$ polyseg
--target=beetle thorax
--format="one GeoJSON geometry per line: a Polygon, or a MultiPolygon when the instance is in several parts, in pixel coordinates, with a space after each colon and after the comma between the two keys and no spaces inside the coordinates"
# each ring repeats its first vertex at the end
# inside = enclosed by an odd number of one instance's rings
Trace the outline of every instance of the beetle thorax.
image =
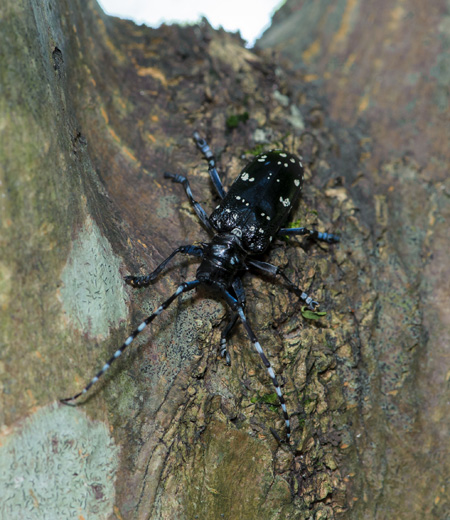
{"type": "Polygon", "coordinates": [[[214,236],[211,242],[205,247],[203,260],[197,271],[197,279],[203,283],[225,289],[229,288],[238,272],[244,268],[244,261],[247,255],[242,248],[239,237],[231,233],[229,234],[218,234],[214,236]]]}

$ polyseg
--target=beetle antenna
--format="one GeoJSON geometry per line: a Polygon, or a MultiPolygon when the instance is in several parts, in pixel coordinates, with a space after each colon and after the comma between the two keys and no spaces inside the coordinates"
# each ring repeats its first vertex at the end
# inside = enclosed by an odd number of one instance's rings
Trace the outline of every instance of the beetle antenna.
{"type": "Polygon", "coordinates": [[[291,435],[290,420],[289,414],[288,414],[284,397],[274,371],[262,348],[248,322],[242,307],[233,296],[226,291],[223,291],[227,301],[234,310],[236,310],[249,338],[259,355],[262,361],[265,366],[274,386],[283,412],[286,428],[286,439],[289,444],[291,435]]]}
{"type": "Polygon", "coordinates": [[[122,345],[104,365],[100,370],[80,392],[69,398],[60,399],[61,403],[69,405],[76,406],[76,403],[71,403],[87,392],[104,374],[110,367],[115,360],[120,357],[125,350],[144,329],[164,310],[179,296],[183,293],[192,290],[201,283],[197,280],[192,281],[181,284],[174,293],[155,310],[155,312],[145,319],[128,337],[122,345]]]}

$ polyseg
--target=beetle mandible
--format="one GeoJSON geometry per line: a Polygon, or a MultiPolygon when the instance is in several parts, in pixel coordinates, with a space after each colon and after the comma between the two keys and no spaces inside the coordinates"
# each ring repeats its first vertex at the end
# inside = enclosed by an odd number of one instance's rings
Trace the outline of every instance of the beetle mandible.
{"type": "Polygon", "coordinates": [[[318,305],[310,296],[293,284],[279,267],[253,258],[265,252],[276,236],[297,235],[307,235],[317,240],[332,243],[340,241],[338,236],[304,228],[282,228],[283,224],[301,193],[304,169],[301,161],[297,156],[282,150],[272,150],[259,155],[245,167],[226,194],[217,171],[215,158],[205,140],[196,131],[193,135],[195,143],[208,162],[209,175],[221,201],[209,217],[193,196],[188,179],[184,176],[165,172],[164,177],[182,185],[190,202],[202,224],[212,236],[211,241],[197,245],[183,245],[174,250],[154,271],[147,275],[125,277],[126,283],[136,288],[146,287],[155,279],[177,253],[198,257],[201,261],[194,280],[184,283],[130,334],[123,344],[106,363],[82,391],[61,401],[66,404],[76,400],[90,389],[143,330],[181,294],[192,290],[202,284],[216,288],[226,300],[232,311],[230,320],[222,332],[219,351],[229,365],[231,361],[227,348],[227,338],[237,321],[241,321],[249,338],[259,355],[272,381],[282,409],[286,427],[286,436],[288,443],[291,435],[291,427],[284,397],[274,371],[244,313],[246,299],[241,277],[244,272],[253,268],[263,273],[281,277],[291,290],[295,291],[313,311],[318,305]]]}

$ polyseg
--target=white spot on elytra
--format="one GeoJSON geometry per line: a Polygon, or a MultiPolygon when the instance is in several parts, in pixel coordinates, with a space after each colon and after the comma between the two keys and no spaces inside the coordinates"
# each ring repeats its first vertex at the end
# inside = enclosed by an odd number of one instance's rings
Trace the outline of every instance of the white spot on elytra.
{"type": "Polygon", "coordinates": [[[247,172],[245,172],[241,175],[241,179],[244,181],[247,181],[249,178],[249,176],[247,172]]]}
{"type": "Polygon", "coordinates": [[[290,162],[295,163],[295,160],[292,156],[290,159],[290,162]]]}
{"type": "Polygon", "coordinates": [[[254,182],[255,178],[253,177],[249,179],[249,182],[254,182]]]}
{"type": "Polygon", "coordinates": [[[284,166],[287,167],[288,167],[288,163],[284,163],[284,166]]]}
{"type": "Polygon", "coordinates": [[[240,229],[236,227],[237,228],[234,228],[231,232],[231,233],[236,235],[236,236],[240,238],[241,236],[242,238],[242,233],[241,229],[240,229]]]}
{"type": "Polygon", "coordinates": [[[235,200],[241,200],[241,197],[239,196],[234,197],[237,199],[235,200]]]}
{"type": "Polygon", "coordinates": [[[280,155],[279,153],[280,157],[287,157],[287,154],[285,153],[280,153],[280,155]]]}
{"type": "Polygon", "coordinates": [[[295,186],[297,186],[297,188],[300,184],[300,180],[299,179],[295,179],[294,182],[295,186]]]}
{"type": "Polygon", "coordinates": [[[282,198],[284,197],[280,197],[280,199],[279,199],[282,204],[286,207],[288,207],[290,204],[290,200],[288,198],[284,199],[282,198]]]}

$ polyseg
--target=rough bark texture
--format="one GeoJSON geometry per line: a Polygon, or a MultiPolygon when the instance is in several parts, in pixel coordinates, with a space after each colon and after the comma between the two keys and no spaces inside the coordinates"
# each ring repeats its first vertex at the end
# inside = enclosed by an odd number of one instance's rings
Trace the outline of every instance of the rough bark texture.
{"type": "MultiPolygon", "coordinates": [[[[448,475],[450,474],[448,372],[450,313],[450,244],[447,224],[450,218],[448,161],[450,135],[449,107],[450,55],[450,12],[448,2],[421,3],[420,0],[395,1],[396,2],[322,1],[288,1],[276,15],[272,26],[256,46],[278,50],[298,73],[303,72],[303,88],[307,85],[326,100],[324,110],[336,126],[346,129],[350,135],[361,136],[361,128],[366,129],[360,142],[362,152],[358,166],[350,162],[340,170],[359,211],[359,221],[370,231],[364,252],[364,274],[356,281],[359,362],[355,368],[358,378],[353,389],[362,413],[358,420],[361,434],[356,436],[353,446],[355,462],[348,467],[354,472],[357,467],[352,486],[357,501],[348,518],[447,518],[450,513],[448,475]],[[367,307],[357,303],[368,297],[366,275],[374,298],[367,307]]],[[[347,154],[346,140],[341,139],[338,144],[344,159],[347,154]]]]}
{"type": "Polygon", "coordinates": [[[411,156],[375,159],[372,133],[363,120],[346,120],[321,100],[304,67],[287,71],[269,50],[255,54],[245,49],[240,38],[207,26],[146,28],[105,16],[94,1],[7,1],[1,9],[0,187],[2,237],[0,262],[2,354],[0,363],[2,438],[0,457],[0,511],[6,519],[25,518],[208,519],[295,519],[416,517],[443,517],[446,506],[442,477],[448,472],[448,456],[439,440],[444,401],[442,373],[444,314],[435,319],[423,309],[438,311],[438,269],[445,270],[436,243],[444,244],[442,202],[448,193],[436,179],[440,157],[427,179],[411,156]],[[72,409],[53,402],[79,390],[140,321],[173,292],[179,281],[195,277],[195,262],[180,259],[149,289],[135,292],[123,284],[122,275],[152,270],[178,245],[207,239],[181,189],[163,180],[163,171],[188,173],[195,196],[209,212],[217,204],[204,164],[189,137],[196,128],[206,136],[216,153],[225,185],[229,185],[253,152],[278,145],[304,154],[309,165],[303,198],[291,220],[342,234],[343,242],[335,248],[302,241],[277,242],[266,259],[285,268],[290,278],[313,294],[328,313],[317,322],[303,318],[299,301],[280,284],[253,276],[246,279],[249,318],[282,381],[293,420],[293,447],[280,446],[269,430],[283,431],[283,421],[267,374],[239,327],[231,341],[231,369],[216,355],[226,310],[224,304],[203,288],[173,304],[94,391],[84,406],[72,409]]]}

